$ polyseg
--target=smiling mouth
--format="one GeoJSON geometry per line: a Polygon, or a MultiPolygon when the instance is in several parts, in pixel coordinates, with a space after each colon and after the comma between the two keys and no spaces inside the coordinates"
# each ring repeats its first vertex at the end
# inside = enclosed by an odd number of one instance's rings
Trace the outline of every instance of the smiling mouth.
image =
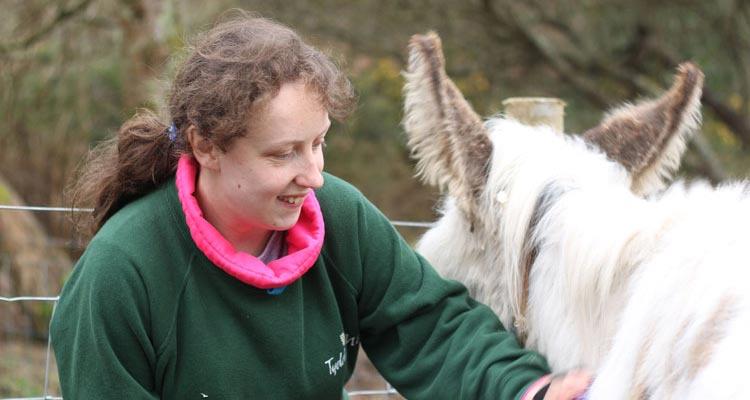
{"type": "Polygon", "coordinates": [[[301,204],[305,197],[306,196],[277,196],[277,199],[288,204],[293,205],[297,205],[301,204]]]}

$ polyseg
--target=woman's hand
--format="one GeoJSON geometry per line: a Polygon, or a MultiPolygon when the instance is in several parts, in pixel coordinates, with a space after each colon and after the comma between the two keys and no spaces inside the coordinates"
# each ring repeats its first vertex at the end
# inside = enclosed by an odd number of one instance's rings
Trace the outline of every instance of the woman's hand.
{"type": "Polygon", "coordinates": [[[585,392],[590,385],[593,377],[590,372],[583,370],[572,370],[562,374],[554,375],[551,379],[544,400],[573,400],[584,399],[585,392]]]}
{"type": "Polygon", "coordinates": [[[591,373],[586,370],[579,369],[553,375],[547,375],[532,383],[527,389],[520,400],[584,400],[586,392],[593,378],[591,373]]]}

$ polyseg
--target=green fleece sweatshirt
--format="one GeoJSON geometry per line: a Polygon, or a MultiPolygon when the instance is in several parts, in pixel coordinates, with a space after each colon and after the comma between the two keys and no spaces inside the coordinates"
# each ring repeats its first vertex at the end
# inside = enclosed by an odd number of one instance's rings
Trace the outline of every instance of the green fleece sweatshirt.
{"type": "Polygon", "coordinates": [[[316,192],[326,226],[324,246],[314,266],[278,296],[243,283],[213,265],[192,242],[173,181],[123,208],[110,219],[91,242],[65,286],[52,321],[51,333],[65,399],[338,399],[354,367],[360,342],[383,376],[409,399],[516,399],[524,387],[548,371],[542,356],[521,349],[488,308],[469,298],[463,285],[442,278],[402,240],[385,217],[353,187],[330,175],[325,175],[325,186],[316,192]]]}

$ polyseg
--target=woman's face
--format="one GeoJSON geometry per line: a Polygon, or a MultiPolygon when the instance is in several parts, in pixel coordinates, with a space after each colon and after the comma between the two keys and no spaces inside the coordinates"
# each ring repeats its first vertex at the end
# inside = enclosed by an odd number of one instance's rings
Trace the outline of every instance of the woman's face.
{"type": "Polygon", "coordinates": [[[314,189],[321,187],[323,183],[322,173],[324,162],[323,153],[324,137],[331,124],[328,113],[318,99],[317,94],[300,82],[284,84],[275,98],[271,99],[260,116],[255,117],[247,135],[233,141],[229,151],[217,155],[218,171],[212,171],[215,176],[212,188],[217,193],[203,193],[204,197],[210,197],[215,200],[214,211],[220,213],[222,221],[229,228],[239,232],[250,229],[283,230],[291,228],[298,220],[303,199],[314,189]]]}

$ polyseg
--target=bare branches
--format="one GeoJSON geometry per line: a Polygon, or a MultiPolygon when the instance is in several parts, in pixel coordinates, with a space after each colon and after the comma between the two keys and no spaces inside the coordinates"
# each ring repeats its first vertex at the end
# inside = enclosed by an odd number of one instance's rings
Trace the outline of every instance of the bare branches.
{"type": "MultiPolygon", "coordinates": [[[[710,87],[705,87],[703,92],[702,101],[706,107],[713,111],[717,118],[725,124],[737,137],[741,142],[744,148],[750,148],[750,121],[744,116],[733,109],[727,104],[719,99],[719,98],[710,87]]],[[[677,56],[664,47],[651,44],[647,51],[657,57],[661,64],[667,66],[676,65],[678,61],[677,56]]]]}
{"type": "MultiPolygon", "coordinates": [[[[496,38],[501,35],[496,31],[501,28],[506,35],[509,31],[530,51],[535,53],[559,74],[560,78],[572,86],[597,108],[608,108],[612,102],[601,89],[603,82],[612,83],[633,93],[653,95],[662,91],[664,86],[648,77],[645,71],[639,69],[640,60],[657,52],[663,68],[675,68],[679,60],[653,43],[645,27],[639,26],[633,43],[628,47],[622,60],[615,60],[589,43],[565,21],[545,13],[541,6],[528,3],[524,6],[512,0],[482,0],[483,11],[492,22],[487,27],[496,38]]],[[[750,125],[747,120],[718,99],[707,87],[704,91],[704,102],[740,139],[746,145],[750,145],[750,125]]],[[[705,139],[700,135],[694,142],[695,149],[702,161],[701,168],[712,181],[721,181],[727,176],[718,159],[705,139]]],[[[582,31],[592,33],[591,29],[578,27],[582,31]]]]}
{"type": "Polygon", "coordinates": [[[593,103],[601,108],[607,106],[608,102],[591,82],[581,77],[574,68],[570,61],[560,56],[552,44],[541,35],[536,34],[533,30],[528,16],[517,10],[514,2],[510,1],[503,5],[507,15],[500,14],[494,6],[492,0],[483,0],[483,6],[486,16],[493,21],[488,27],[494,37],[499,37],[498,27],[509,29],[522,39],[528,49],[542,56],[556,71],[562,79],[575,87],[593,103]]]}
{"type": "Polygon", "coordinates": [[[48,35],[67,20],[83,12],[93,0],[83,0],[69,8],[62,8],[58,9],[56,15],[51,21],[44,25],[36,31],[30,34],[21,40],[11,43],[0,45],[0,57],[6,55],[11,52],[27,49],[48,35]]]}

